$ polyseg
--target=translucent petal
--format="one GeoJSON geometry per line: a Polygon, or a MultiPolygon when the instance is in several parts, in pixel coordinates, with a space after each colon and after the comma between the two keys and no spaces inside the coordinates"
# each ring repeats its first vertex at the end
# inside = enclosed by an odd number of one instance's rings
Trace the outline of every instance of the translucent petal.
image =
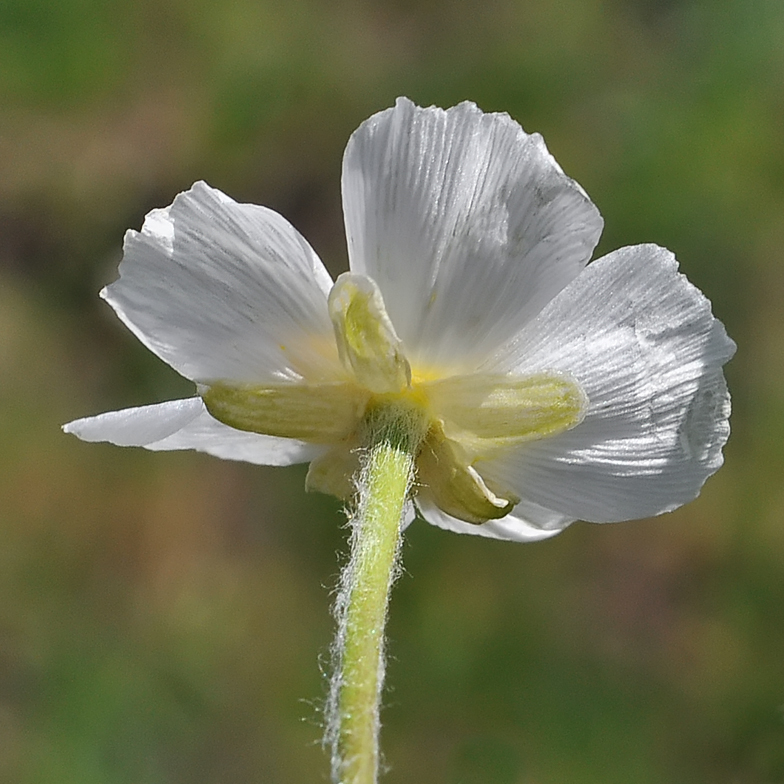
{"type": "Polygon", "coordinates": [[[352,383],[335,383],[318,384],[290,383],[267,386],[226,384],[220,383],[209,386],[200,386],[200,393],[210,414],[219,421],[233,428],[273,436],[298,439],[314,443],[331,444],[342,440],[354,433],[367,406],[369,393],[352,383]]]}
{"type": "Polygon", "coordinates": [[[507,515],[519,499],[515,496],[504,492],[498,487],[491,489],[471,464],[460,444],[445,437],[435,424],[421,448],[417,462],[417,481],[426,489],[436,505],[447,514],[472,524],[478,524],[507,515]]]}
{"type": "Polygon", "coordinates": [[[345,443],[335,447],[311,462],[306,479],[306,490],[311,491],[316,491],[331,495],[348,502],[356,493],[355,479],[360,468],[358,443],[345,443]]]}
{"type": "Polygon", "coordinates": [[[345,273],[340,275],[330,293],[328,300],[329,313],[333,323],[339,355],[345,366],[352,371],[358,383],[375,393],[396,393],[408,386],[411,380],[411,369],[403,353],[402,345],[387,315],[379,289],[373,281],[365,276],[352,273],[345,273]]]}
{"type": "Polygon", "coordinates": [[[445,111],[437,108],[420,109],[406,99],[399,99],[395,107],[370,117],[351,137],[343,161],[343,199],[351,269],[368,275],[378,283],[391,318],[415,371],[417,365],[441,365],[453,372],[469,372],[488,352],[514,334],[584,268],[601,233],[602,219],[582,189],[562,172],[538,135],[529,135],[505,114],[485,114],[468,102],[445,111]]]}
{"type": "Polygon", "coordinates": [[[570,372],[590,399],[583,423],[568,431],[475,464],[487,481],[503,482],[523,498],[573,517],[598,523],[650,516],[671,510],[695,498],[706,479],[722,464],[722,448],[729,434],[729,396],[721,369],[736,350],[720,322],[712,316],[708,300],[678,272],[673,254],[656,246],[644,245],[621,249],[593,263],[530,324],[486,361],[484,371],[537,372],[544,370],[570,372]]]}
{"type": "Polygon", "coordinates": [[[127,232],[119,279],[101,292],[120,317],[146,346],[185,376],[198,381],[221,379],[264,383],[305,377],[310,381],[333,380],[341,371],[325,300],[332,280],[306,240],[280,215],[263,207],[238,203],[200,181],[188,191],[179,195],[170,207],[150,212],[140,232],[127,232]]]}
{"type": "Polygon", "coordinates": [[[552,527],[548,528],[534,526],[517,514],[509,514],[502,518],[479,525],[469,523],[451,516],[438,507],[430,495],[425,491],[416,496],[416,504],[425,520],[438,527],[460,533],[472,534],[495,539],[522,542],[534,542],[549,538],[559,533],[573,521],[554,514],[552,527]]]}
{"type": "Polygon", "coordinates": [[[573,378],[563,373],[541,373],[525,376],[477,373],[469,376],[457,376],[421,385],[436,415],[443,420],[445,436],[459,441],[476,456],[484,451],[547,437],[575,426],[583,419],[588,399],[573,378]]]}
{"type": "Polygon", "coordinates": [[[98,416],[76,420],[65,425],[63,430],[89,442],[108,442],[121,446],[140,446],[155,451],[192,449],[208,453],[218,457],[264,465],[286,465],[308,461],[320,455],[324,448],[289,439],[278,438],[239,431],[222,424],[210,416],[199,397],[105,413],[98,416]]]}

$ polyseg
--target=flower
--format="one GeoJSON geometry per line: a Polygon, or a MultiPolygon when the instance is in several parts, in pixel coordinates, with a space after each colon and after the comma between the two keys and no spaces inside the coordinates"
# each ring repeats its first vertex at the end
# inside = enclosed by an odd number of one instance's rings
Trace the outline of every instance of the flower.
{"type": "Polygon", "coordinates": [[[417,457],[416,504],[424,519],[445,529],[525,542],[554,535],[575,520],[610,522],[662,514],[690,501],[722,463],[722,448],[728,437],[730,402],[721,367],[736,350],[706,298],[680,274],[673,254],[655,245],[628,246],[588,264],[604,222],[583,189],[563,173],[538,134],[529,135],[506,114],[484,114],[473,104],[423,109],[402,98],[394,107],[370,117],[351,137],[343,160],[343,202],[351,271],[333,281],[310,245],[282,216],[264,207],[238,203],[202,182],[146,217],[141,232],[127,232],[119,279],[101,292],[120,318],[149,349],[197,385],[198,396],[76,420],[63,428],[85,440],[140,446],[153,450],[194,449],[225,458],[275,466],[310,461],[307,486],[347,498],[352,492],[362,418],[381,400],[403,401],[425,416],[429,428],[417,457]]]}

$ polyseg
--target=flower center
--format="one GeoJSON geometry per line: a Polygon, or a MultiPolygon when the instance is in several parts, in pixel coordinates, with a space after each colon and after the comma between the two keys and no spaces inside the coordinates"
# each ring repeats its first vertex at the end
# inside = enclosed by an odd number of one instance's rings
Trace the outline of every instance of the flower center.
{"type": "Polygon", "coordinates": [[[218,420],[237,429],[330,445],[331,449],[311,464],[307,486],[346,498],[353,493],[352,478],[358,467],[357,454],[369,419],[381,411],[410,409],[426,430],[417,456],[418,484],[443,511],[462,520],[478,524],[507,515],[520,499],[513,492],[488,482],[475,467],[528,442],[560,433],[582,422],[587,402],[586,396],[573,378],[557,372],[531,375],[480,374],[444,376],[419,367],[414,375],[375,282],[366,276],[348,272],[338,277],[327,301],[340,359],[350,380],[321,383],[285,383],[269,386],[216,382],[198,388],[209,411],[218,420]]]}

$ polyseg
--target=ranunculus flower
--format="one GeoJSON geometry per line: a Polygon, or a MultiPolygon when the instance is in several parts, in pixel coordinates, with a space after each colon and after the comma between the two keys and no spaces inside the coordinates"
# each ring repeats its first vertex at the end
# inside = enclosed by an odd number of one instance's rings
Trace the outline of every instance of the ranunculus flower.
{"type": "Polygon", "coordinates": [[[526,542],[551,536],[577,519],[608,523],[670,511],[695,497],[705,481],[721,464],[731,404],[721,368],[736,348],[703,295],[680,274],[673,254],[652,244],[627,247],[587,264],[603,228],[599,212],[579,185],[564,174],[537,134],[529,135],[505,114],[485,114],[469,102],[448,110],[422,109],[401,98],[395,107],[370,117],[351,137],[344,156],[342,188],[351,271],[334,282],[309,244],[281,215],[263,207],[238,203],[202,182],[177,197],[170,207],[149,213],[140,232],[127,232],[119,279],[101,293],[121,319],[150,350],[197,385],[198,396],[76,420],[64,428],[83,439],[158,450],[195,449],[226,458],[276,466],[309,461],[308,487],[350,497],[362,422],[374,406],[397,399],[425,417],[430,427],[418,453],[415,502],[425,520],[446,529],[526,542]]]}

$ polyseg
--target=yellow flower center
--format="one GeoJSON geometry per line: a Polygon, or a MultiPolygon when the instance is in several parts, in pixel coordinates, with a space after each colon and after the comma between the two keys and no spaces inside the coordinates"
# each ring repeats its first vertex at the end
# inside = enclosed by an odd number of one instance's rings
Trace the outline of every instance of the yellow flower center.
{"type": "Polygon", "coordinates": [[[588,401],[580,386],[570,377],[557,372],[528,375],[485,374],[451,375],[428,368],[412,368],[386,311],[380,291],[372,279],[351,272],[339,276],[329,296],[328,304],[340,359],[346,372],[346,380],[318,383],[296,382],[264,386],[217,381],[198,389],[210,413],[221,422],[238,429],[332,446],[330,450],[311,464],[307,486],[345,498],[352,496],[363,422],[368,412],[382,406],[405,406],[416,410],[428,428],[417,458],[417,483],[445,513],[475,524],[507,515],[520,499],[511,491],[488,483],[474,466],[524,443],[560,433],[580,423],[588,401]]]}

